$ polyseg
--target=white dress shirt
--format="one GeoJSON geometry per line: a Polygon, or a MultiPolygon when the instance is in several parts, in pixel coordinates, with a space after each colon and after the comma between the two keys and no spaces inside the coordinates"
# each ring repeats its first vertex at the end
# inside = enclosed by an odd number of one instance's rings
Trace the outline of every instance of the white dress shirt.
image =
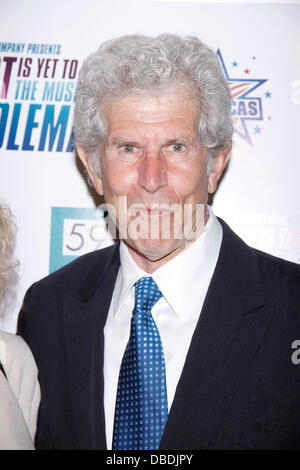
{"type": "MultiPolygon", "coordinates": [[[[170,409],[191,341],[218,258],[223,234],[222,226],[209,207],[209,218],[201,235],[186,249],[151,274],[163,295],[152,309],[152,314],[160,334],[165,357],[168,409],[170,409]]],[[[135,263],[126,245],[121,241],[120,246],[120,266],[104,330],[105,343],[104,354],[104,402],[107,448],[111,449],[112,441],[115,405],[120,367],[126,345],[129,339],[131,318],[135,300],[134,291],[134,283],[143,276],[150,276],[135,263]]]]}

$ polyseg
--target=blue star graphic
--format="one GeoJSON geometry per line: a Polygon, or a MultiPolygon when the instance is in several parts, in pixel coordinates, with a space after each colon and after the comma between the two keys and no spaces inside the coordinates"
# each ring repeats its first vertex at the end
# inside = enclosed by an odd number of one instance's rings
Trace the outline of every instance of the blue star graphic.
{"type": "MultiPolygon", "coordinates": [[[[222,56],[219,48],[217,54],[221,64],[226,79],[227,79],[234,103],[236,102],[243,107],[247,105],[252,101],[255,101],[257,106],[257,111],[256,115],[247,114],[246,111],[237,112],[234,121],[234,132],[251,145],[252,145],[252,140],[247,127],[247,121],[263,121],[262,106],[262,99],[259,97],[253,97],[252,92],[265,83],[267,79],[234,78],[229,77],[229,75],[222,56]]],[[[256,126],[256,133],[259,133],[261,129],[256,126]]]]}
{"type": "Polygon", "coordinates": [[[232,66],[235,67],[237,67],[238,64],[235,60],[233,63],[232,61],[232,66]]]}
{"type": "Polygon", "coordinates": [[[268,91],[266,92],[265,93],[265,97],[267,98],[271,98],[272,93],[268,91]]]}
{"type": "Polygon", "coordinates": [[[256,134],[260,134],[262,129],[263,128],[261,128],[258,126],[254,127],[256,128],[252,128],[254,129],[254,133],[256,134]]]}

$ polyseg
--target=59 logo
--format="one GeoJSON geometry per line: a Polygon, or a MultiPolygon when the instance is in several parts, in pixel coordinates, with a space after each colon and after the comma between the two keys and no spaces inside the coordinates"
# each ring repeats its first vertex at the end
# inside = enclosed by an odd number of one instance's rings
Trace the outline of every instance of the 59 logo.
{"type": "Polygon", "coordinates": [[[51,228],[50,257],[50,265],[49,269],[50,273],[55,271],[81,255],[113,244],[113,239],[108,230],[107,217],[107,213],[97,210],[99,209],[83,208],[52,207],[51,228]]]}

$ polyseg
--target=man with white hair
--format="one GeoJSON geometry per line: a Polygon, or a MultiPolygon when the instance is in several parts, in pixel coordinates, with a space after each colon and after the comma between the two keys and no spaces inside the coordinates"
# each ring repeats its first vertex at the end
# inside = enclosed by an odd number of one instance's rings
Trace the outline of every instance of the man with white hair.
{"type": "Polygon", "coordinates": [[[298,395],[300,380],[299,368],[292,361],[292,343],[300,336],[299,295],[300,270],[298,265],[278,259],[249,247],[237,237],[221,219],[216,218],[207,202],[209,193],[213,194],[229,160],[232,132],[230,91],[215,54],[197,38],[165,34],[154,38],[136,35],[123,37],[106,42],[84,62],[79,77],[75,110],[74,132],[77,151],[97,192],[105,198],[108,210],[119,231],[121,241],[113,246],[85,255],[32,286],[26,294],[17,329],[31,347],[39,369],[42,395],[36,444],[39,449],[279,449],[300,447],[300,429],[298,395]]]}

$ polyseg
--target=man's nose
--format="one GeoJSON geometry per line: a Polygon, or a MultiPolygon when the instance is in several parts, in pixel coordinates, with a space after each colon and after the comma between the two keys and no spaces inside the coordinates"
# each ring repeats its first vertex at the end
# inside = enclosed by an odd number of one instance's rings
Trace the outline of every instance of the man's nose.
{"type": "Polygon", "coordinates": [[[158,189],[167,185],[167,172],[166,163],[161,155],[159,151],[149,151],[144,157],[140,163],[139,170],[139,178],[138,182],[140,186],[144,188],[147,192],[153,193],[157,191],[158,189]]]}

